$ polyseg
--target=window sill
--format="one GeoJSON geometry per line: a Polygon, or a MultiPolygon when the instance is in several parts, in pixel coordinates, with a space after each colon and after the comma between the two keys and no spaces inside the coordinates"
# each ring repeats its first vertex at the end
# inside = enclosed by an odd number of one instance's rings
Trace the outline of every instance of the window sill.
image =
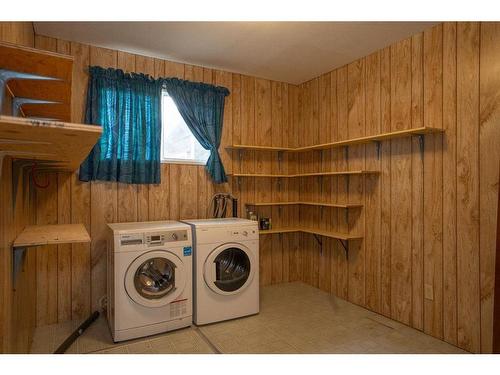
{"type": "Polygon", "coordinates": [[[205,166],[206,164],[206,162],[198,161],[182,160],[168,159],[164,159],[166,160],[161,160],[161,164],[177,164],[192,165],[205,166]]]}

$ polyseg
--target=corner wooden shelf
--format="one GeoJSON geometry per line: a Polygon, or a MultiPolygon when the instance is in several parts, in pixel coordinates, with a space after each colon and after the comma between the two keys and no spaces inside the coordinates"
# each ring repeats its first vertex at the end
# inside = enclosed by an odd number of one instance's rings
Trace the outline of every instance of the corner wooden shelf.
{"type": "Polygon", "coordinates": [[[355,234],[342,233],[338,232],[323,230],[314,228],[296,227],[284,227],[282,228],[275,228],[268,230],[260,230],[259,233],[263,235],[270,234],[288,233],[295,232],[302,232],[322,236],[336,239],[345,241],[354,240],[359,240],[363,238],[362,236],[355,234]]]}
{"type": "Polygon", "coordinates": [[[296,150],[296,148],[283,147],[267,146],[261,146],[241,145],[231,145],[226,147],[226,149],[231,150],[239,150],[258,151],[262,151],[281,152],[292,152],[296,150]]]}
{"type": "Polygon", "coordinates": [[[283,147],[274,147],[245,145],[233,145],[226,148],[230,149],[243,150],[288,152],[305,152],[317,150],[323,150],[341,147],[371,143],[372,142],[379,142],[391,139],[413,136],[422,136],[427,134],[442,133],[443,129],[428,127],[420,127],[411,129],[397,131],[368,136],[360,137],[346,140],[314,145],[293,148],[283,147]]]}
{"type": "Polygon", "coordinates": [[[316,206],[329,207],[349,209],[350,208],[360,208],[364,206],[361,204],[354,204],[348,203],[344,204],[336,203],[311,202],[301,201],[292,201],[290,202],[270,202],[264,203],[266,202],[254,203],[245,203],[245,205],[258,207],[259,206],[274,206],[297,205],[305,205],[316,206]]]}
{"type": "Polygon", "coordinates": [[[12,96],[20,98],[30,98],[55,102],[57,104],[26,104],[22,106],[22,113],[28,117],[53,118],[63,121],[71,121],[71,93],[73,60],[72,56],[30,48],[2,42],[0,46],[0,69],[52,78],[52,80],[12,79],[7,83],[7,90],[12,96]]]}
{"type": "Polygon", "coordinates": [[[56,244],[81,243],[90,242],[90,237],[84,225],[82,224],[60,224],[56,225],[37,225],[27,226],[15,240],[13,246],[16,247],[28,247],[45,245],[56,244]]]}
{"type": "Polygon", "coordinates": [[[31,247],[54,244],[86,243],[91,241],[89,234],[83,224],[62,224],[58,225],[37,225],[27,226],[19,235],[15,240],[13,244],[13,268],[12,272],[13,284],[15,286],[17,275],[21,268],[26,251],[26,248],[31,247]]]}
{"type": "Polygon", "coordinates": [[[41,121],[18,117],[0,116],[0,153],[20,159],[39,160],[49,161],[50,168],[56,170],[65,170],[73,172],[77,169],[92,149],[102,134],[102,128],[98,126],[59,122],[41,121]]]}
{"type": "Polygon", "coordinates": [[[235,173],[231,173],[227,174],[228,176],[239,177],[260,177],[283,178],[307,177],[312,176],[324,176],[347,175],[354,175],[375,174],[379,174],[379,171],[369,170],[357,170],[353,171],[345,171],[323,172],[300,173],[298,174],[253,174],[235,173]]]}
{"type": "Polygon", "coordinates": [[[313,228],[297,227],[284,227],[282,228],[275,228],[268,230],[260,230],[259,234],[263,235],[272,234],[288,233],[299,232],[308,233],[314,235],[318,243],[322,246],[322,242],[318,236],[332,238],[338,240],[341,244],[345,251],[346,259],[348,259],[349,249],[349,242],[355,240],[360,240],[364,238],[360,235],[350,234],[331,231],[313,228]]]}

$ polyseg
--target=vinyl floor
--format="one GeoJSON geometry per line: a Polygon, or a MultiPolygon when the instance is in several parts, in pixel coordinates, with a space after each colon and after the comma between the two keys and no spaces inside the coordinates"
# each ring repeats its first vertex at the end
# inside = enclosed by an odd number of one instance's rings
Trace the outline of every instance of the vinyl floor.
{"type": "MultiPolygon", "coordinates": [[[[302,283],[298,282],[269,286],[261,289],[261,312],[256,315],[199,327],[193,326],[188,328],[140,339],[113,344],[105,318],[101,317],[70,347],[67,354],[206,354],[217,353],[228,354],[232,353],[281,354],[351,353],[355,354],[370,353],[376,354],[411,353],[467,353],[460,349],[395,321],[333,296],[318,289],[302,283]]],[[[52,353],[81,322],[72,321],[54,325],[40,327],[36,329],[30,353],[52,353]]]]}

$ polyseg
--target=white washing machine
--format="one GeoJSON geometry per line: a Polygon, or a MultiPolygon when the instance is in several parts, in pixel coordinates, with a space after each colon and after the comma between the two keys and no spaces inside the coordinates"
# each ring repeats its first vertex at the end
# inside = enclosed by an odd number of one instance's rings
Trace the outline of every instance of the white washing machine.
{"type": "Polygon", "coordinates": [[[159,221],[157,222],[127,223],[109,224],[108,249],[108,303],[107,316],[114,342],[146,336],[190,326],[192,322],[192,242],[191,229],[188,225],[174,221],[159,221]]]}
{"type": "Polygon", "coordinates": [[[193,220],[184,221],[192,226],[193,232],[194,257],[193,262],[194,266],[193,273],[194,277],[193,286],[193,322],[198,325],[202,325],[259,313],[259,232],[257,222],[244,219],[232,218],[219,219],[193,220]]]}

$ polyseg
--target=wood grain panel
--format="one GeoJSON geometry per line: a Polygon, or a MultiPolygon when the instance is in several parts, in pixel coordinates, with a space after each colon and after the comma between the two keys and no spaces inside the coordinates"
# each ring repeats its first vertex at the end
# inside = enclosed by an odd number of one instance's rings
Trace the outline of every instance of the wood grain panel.
{"type": "MultiPolygon", "coordinates": [[[[337,87],[337,113],[338,139],[343,140],[348,139],[348,104],[347,99],[348,95],[347,66],[337,70],[337,77],[336,81],[337,87]]],[[[338,245],[336,254],[337,274],[337,296],[347,299],[348,295],[348,263],[346,255],[342,247],[338,245]]],[[[338,202],[344,202],[348,201],[348,187],[347,183],[349,177],[345,176],[338,176],[338,202]]],[[[337,166],[338,170],[348,170],[347,159],[344,150],[337,150],[337,166]]],[[[338,228],[340,232],[347,233],[349,229],[345,213],[338,211],[338,228]]]]}
{"type": "Polygon", "coordinates": [[[459,346],[474,352],[480,352],[480,321],[480,293],[479,234],[479,90],[479,40],[480,32],[478,23],[457,23],[457,30],[457,271],[459,275],[457,280],[458,300],[458,312],[457,319],[458,333],[457,337],[459,346]]]}
{"type": "Polygon", "coordinates": [[[457,160],[456,137],[457,106],[456,97],[457,90],[456,49],[456,23],[444,23],[443,28],[443,66],[447,68],[443,70],[443,124],[446,134],[443,140],[443,257],[443,336],[446,341],[456,345],[457,341],[457,237],[456,227],[457,223],[457,187],[456,164],[457,160]]]}
{"type": "Polygon", "coordinates": [[[497,229],[495,217],[497,217],[498,203],[500,151],[498,144],[500,137],[500,74],[500,23],[482,23],[480,33],[480,111],[479,147],[480,179],[480,247],[481,303],[481,353],[492,353],[493,309],[493,304],[495,276],[495,234],[497,229]]]}
{"type": "MultiPolygon", "coordinates": [[[[424,331],[436,337],[443,338],[443,311],[442,300],[443,280],[442,276],[443,258],[442,203],[443,199],[442,192],[442,140],[441,136],[425,138],[424,155],[424,215],[425,219],[424,226],[424,331]]],[[[442,24],[424,32],[424,115],[424,126],[442,127],[442,61],[442,24]]]]}
{"type": "MultiPolygon", "coordinates": [[[[382,275],[381,280],[381,313],[387,316],[391,316],[391,216],[391,203],[390,195],[391,177],[391,148],[388,142],[381,143],[381,170],[380,174],[381,194],[381,271],[382,275]]],[[[391,67],[390,60],[391,52],[389,46],[381,51],[381,97],[380,102],[381,110],[381,128],[383,132],[389,132],[391,128],[391,67]]]]}
{"type": "MultiPolygon", "coordinates": [[[[411,325],[419,330],[423,330],[424,309],[423,280],[424,255],[423,232],[424,219],[423,212],[423,164],[422,149],[419,137],[414,137],[412,140],[411,150],[412,192],[412,263],[411,267],[412,283],[412,318],[411,325]]],[[[423,101],[423,32],[412,37],[412,93],[411,126],[414,128],[423,126],[423,112],[424,108],[423,101]]]]}
{"type": "MultiPolygon", "coordinates": [[[[380,222],[381,212],[381,190],[378,176],[372,175],[365,176],[365,202],[364,209],[366,221],[365,240],[365,274],[366,306],[375,311],[381,312],[381,241],[380,222]]],[[[377,52],[367,57],[365,62],[366,70],[366,134],[369,135],[381,133],[381,113],[380,109],[381,87],[381,78],[380,74],[381,64],[381,52],[377,52]]],[[[376,144],[366,146],[366,168],[372,170],[380,170],[380,160],[376,144]]]]}
{"type": "MultiPolygon", "coordinates": [[[[412,252],[411,243],[412,233],[411,220],[412,216],[411,195],[411,138],[391,140],[391,200],[392,204],[391,209],[391,317],[406,324],[410,324],[412,303],[411,267],[412,252]]],[[[411,127],[411,39],[406,39],[391,46],[391,131],[407,129],[411,127]]]]}
{"type": "MultiPolygon", "coordinates": [[[[364,58],[348,65],[348,138],[360,137],[365,135],[365,60],[364,58]]],[[[352,241],[349,245],[348,271],[349,277],[348,286],[348,296],[350,301],[363,306],[365,302],[365,241],[352,241]]],[[[348,176],[349,182],[348,198],[349,203],[360,202],[364,202],[364,176],[348,176]]],[[[365,169],[365,145],[359,145],[348,148],[348,168],[354,170],[361,169],[365,169]]],[[[349,233],[364,233],[365,218],[364,211],[356,210],[349,210],[348,224],[349,226],[349,233]]]]}

